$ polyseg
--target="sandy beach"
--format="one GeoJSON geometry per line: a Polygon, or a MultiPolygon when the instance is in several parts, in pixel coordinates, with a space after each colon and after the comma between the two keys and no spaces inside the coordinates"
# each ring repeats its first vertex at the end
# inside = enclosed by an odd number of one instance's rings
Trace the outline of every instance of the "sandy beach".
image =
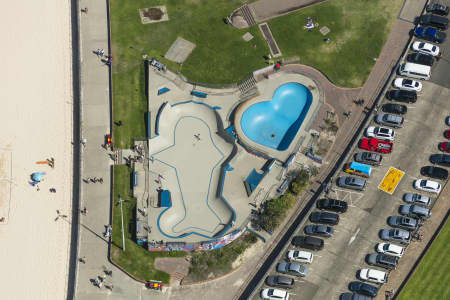
{"type": "Polygon", "coordinates": [[[0,92],[1,105],[0,114],[0,194],[0,218],[4,218],[0,225],[0,265],[2,269],[0,273],[1,298],[6,300],[25,299],[65,299],[67,288],[72,192],[72,106],[71,35],[70,2],[53,0],[35,1],[18,0],[9,2],[0,13],[0,35],[2,39],[0,50],[1,63],[0,92]],[[29,183],[32,172],[45,172],[44,179],[39,185],[33,187],[29,183]],[[48,164],[37,164],[38,161],[45,161],[51,157],[55,158],[55,167],[51,168],[48,164]],[[68,217],[58,217],[57,210],[68,217]],[[56,193],[49,192],[50,187],[56,189],[56,193]]]}

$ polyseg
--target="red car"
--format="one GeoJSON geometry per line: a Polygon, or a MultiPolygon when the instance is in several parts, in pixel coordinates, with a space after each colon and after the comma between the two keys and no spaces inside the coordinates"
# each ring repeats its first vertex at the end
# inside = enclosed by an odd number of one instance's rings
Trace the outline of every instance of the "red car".
{"type": "Polygon", "coordinates": [[[361,139],[359,147],[366,150],[374,152],[383,153],[391,153],[393,149],[393,144],[392,142],[384,141],[379,140],[375,138],[364,138],[362,139],[361,139]]]}
{"type": "Polygon", "coordinates": [[[448,139],[450,139],[450,130],[446,130],[444,133],[444,136],[448,139]]]}
{"type": "Polygon", "coordinates": [[[439,149],[442,151],[450,153],[450,142],[443,142],[439,144],[439,149]]]}

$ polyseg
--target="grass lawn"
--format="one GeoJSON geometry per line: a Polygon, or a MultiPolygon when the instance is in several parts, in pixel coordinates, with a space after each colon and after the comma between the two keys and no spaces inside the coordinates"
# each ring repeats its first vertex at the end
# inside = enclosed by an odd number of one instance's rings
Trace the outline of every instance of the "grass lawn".
{"type": "MultiPolygon", "coordinates": [[[[192,82],[220,85],[238,82],[251,72],[266,65],[263,56],[270,52],[257,26],[243,30],[239,30],[223,23],[222,19],[242,4],[242,0],[139,0],[129,1],[111,0],[111,16],[112,52],[114,56],[113,75],[114,121],[122,121],[123,125],[114,131],[115,146],[119,148],[129,148],[132,144],[133,138],[145,136],[144,114],[146,110],[146,99],[144,93],[144,68],[142,58],[143,54],[160,59],[170,67],[179,71],[192,82]],[[168,61],[162,57],[178,36],[195,43],[196,47],[181,68],[176,64],[168,61]],[[170,21],[151,24],[141,24],[138,9],[151,7],[166,4],[170,21]],[[240,37],[248,31],[255,37],[250,42],[246,42],[240,37]]],[[[330,1],[269,21],[270,26],[276,40],[284,56],[299,56],[303,64],[310,65],[322,71],[337,85],[348,87],[360,87],[366,79],[388,36],[390,29],[401,6],[402,0],[328,0],[330,1]],[[305,20],[309,15],[322,26],[326,25],[331,29],[329,45],[323,42],[324,37],[316,29],[312,32],[304,31],[305,20]]]]}
{"type": "Polygon", "coordinates": [[[126,252],[122,251],[121,214],[120,209],[120,205],[114,205],[113,210],[113,224],[111,252],[111,259],[125,270],[136,278],[142,280],[159,280],[168,283],[170,275],[154,268],[154,261],[156,257],[182,257],[187,254],[184,252],[150,252],[142,247],[137,245],[135,241],[135,231],[136,199],[132,197],[130,186],[130,178],[131,170],[126,166],[114,166],[114,204],[118,203],[118,195],[120,194],[124,200],[129,200],[129,202],[124,202],[123,205],[125,236],[125,242],[126,252]]]}
{"type": "Polygon", "coordinates": [[[423,259],[413,275],[397,299],[402,300],[417,299],[436,300],[446,300],[450,299],[450,265],[449,256],[450,234],[450,227],[448,221],[423,259]]]}

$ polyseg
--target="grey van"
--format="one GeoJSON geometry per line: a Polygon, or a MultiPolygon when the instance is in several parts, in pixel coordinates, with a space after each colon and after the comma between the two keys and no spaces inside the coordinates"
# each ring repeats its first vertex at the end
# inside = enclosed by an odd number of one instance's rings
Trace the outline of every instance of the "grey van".
{"type": "Polygon", "coordinates": [[[425,219],[429,218],[432,214],[432,213],[429,208],[417,205],[401,205],[399,211],[400,214],[415,218],[425,218],[425,219]]]}

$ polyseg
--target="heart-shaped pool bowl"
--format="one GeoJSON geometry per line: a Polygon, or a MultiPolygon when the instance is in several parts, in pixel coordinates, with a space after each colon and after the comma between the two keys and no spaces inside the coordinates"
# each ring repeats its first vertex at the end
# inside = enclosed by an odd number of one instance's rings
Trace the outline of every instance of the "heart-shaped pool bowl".
{"type": "Polygon", "coordinates": [[[292,141],[295,137],[304,119],[308,112],[312,102],[312,95],[309,89],[302,84],[291,82],[279,86],[275,91],[271,100],[256,103],[247,108],[242,115],[241,120],[241,127],[245,135],[254,142],[273,149],[281,151],[288,149],[292,141]]]}

